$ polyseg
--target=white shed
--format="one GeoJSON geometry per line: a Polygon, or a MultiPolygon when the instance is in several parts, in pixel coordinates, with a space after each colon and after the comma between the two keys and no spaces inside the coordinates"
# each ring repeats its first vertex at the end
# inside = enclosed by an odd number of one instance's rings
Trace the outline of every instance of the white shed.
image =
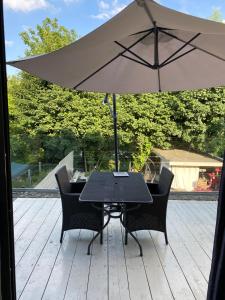
{"type": "Polygon", "coordinates": [[[195,188],[199,179],[200,170],[209,168],[213,168],[222,167],[222,162],[218,159],[210,157],[210,156],[184,150],[177,149],[167,150],[157,149],[152,150],[160,159],[160,170],[164,166],[171,170],[174,174],[174,178],[172,186],[172,189],[176,190],[185,191],[193,191],[195,188]]]}

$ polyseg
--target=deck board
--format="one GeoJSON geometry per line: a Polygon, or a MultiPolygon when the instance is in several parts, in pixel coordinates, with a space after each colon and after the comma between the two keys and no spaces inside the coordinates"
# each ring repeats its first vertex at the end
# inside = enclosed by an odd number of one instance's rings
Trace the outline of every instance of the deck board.
{"type": "Polygon", "coordinates": [[[117,220],[113,220],[109,223],[108,230],[108,271],[109,293],[109,299],[130,300],[129,288],[128,281],[127,270],[123,245],[123,242],[121,232],[121,228],[118,224],[117,220]]]}
{"type": "Polygon", "coordinates": [[[151,291],[152,297],[154,300],[173,299],[173,297],[168,281],[166,274],[164,271],[164,269],[152,240],[149,235],[149,231],[141,231],[137,233],[138,240],[139,239],[140,240],[143,248],[144,255],[142,259],[151,291]]]}
{"type": "MultiPolygon", "coordinates": [[[[14,227],[14,240],[16,241],[26,229],[27,227],[28,229],[29,225],[33,220],[40,210],[47,204],[45,201],[45,199],[41,199],[39,200],[35,200],[34,204],[32,205],[32,209],[29,209],[26,214],[26,216],[20,219],[14,227]]],[[[32,200],[33,199],[29,200],[32,201],[32,200]]],[[[43,213],[42,211],[41,213],[43,213]]]]}
{"type": "MultiPolygon", "coordinates": [[[[72,279],[74,285],[77,284],[77,278],[74,278],[71,273],[72,272],[74,257],[77,252],[79,236],[81,231],[77,230],[65,233],[63,242],[58,253],[56,260],[49,277],[49,281],[43,294],[42,300],[43,299],[47,300],[51,299],[58,300],[63,300],[65,296],[66,292],[68,292],[68,286],[69,278],[72,279]]],[[[78,276],[80,277],[80,272],[78,276]]]]}
{"type": "Polygon", "coordinates": [[[207,255],[201,246],[188,229],[181,221],[178,216],[178,215],[175,214],[175,211],[170,211],[170,215],[167,220],[168,227],[168,231],[176,233],[176,234],[179,239],[183,243],[194,260],[196,264],[206,280],[208,281],[211,262],[210,258],[207,255]],[[178,217],[178,221],[176,220],[178,217]]]}
{"type": "MultiPolygon", "coordinates": [[[[20,261],[24,254],[27,250],[37,234],[46,221],[53,208],[55,207],[56,201],[52,200],[54,201],[46,201],[46,203],[44,207],[39,211],[26,228],[19,236],[15,241],[15,259],[16,265],[17,265],[19,261],[20,261]]],[[[17,235],[17,226],[15,226],[15,232],[17,235]]],[[[25,215],[24,218],[26,217],[25,215]]]]}
{"type": "MultiPolygon", "coordinates": [[[[104,300],[108,299],[108,236],[107,232],[108,230],[106,227],[105,233],[103,239],[103,245],[100,245],[99,238],[97,238],[96,242],[93,244],[91,261],[90,265],[88,282],[87,289],[87,298],[85,299],[92,300],[94,299],[99,300],[104,300]]],[[[84,254],[88,251],[84,248],[83,250],[84,254]]]]}
{"type": "MultiPolygon", "coordinates": [[[[38,264],[42,253],[45,247],[54,228],[59,217],[59,205],[54,207],[42,225],[27,249],[25,251],[16,266],[17,282],[16,280],[17,290],[17,294],[19,298],[24,291],[24,290],[27,285],[29,279],[32,274],[33,277],[33,272],[35,269],[36,264],[38,264]]],[[[17,253],[17,246],[15,250],[17,253]]],[[[43,274],[45,271],[43,269],[43,274]]],[[[23,237],[26,239],[26,236],[23,237]]]]}
{"type": "Polygon", "coordinates": [[[188,214],[188,208],[182,206],[184,205],[183,203],[181,207],[177,204],[170,208],[172,209],[174,208],[177,213],[182,221],[181,221],[188,229],[194,237],[195,239],[200,245],[209,258],[211,258],[212,254],[212,246],[213,242],[211,237],[206,233],[204,232],[204,228],[202,231],[202,224],[199,222],[194,221],[193,218],[192,214],[188,214]]]}
{"type": "Polygon", "coordinates": [[[195,299],[189,284],[181,267],[178,262],[173,250],[170,246],[165,246],[164,236],[157,233],[153,231],[150,235],[151,235],[154,244],[162,265],[163,265],[164,271],[166,275],[170,288],[175,299],[184,300],[191,300],[195,299]]]}
{"type": "MultiPolygon", "coordinates": [[[[76,249],[72,264],[72,266],[65,295],[65,300],[76,299],[82,300],[87,298],[87,289],[89,281],[90,268],[91,264],[92,257],[91,255],[89,256],[86,254],[89,241],[90,241],[94,234],[90,231],[82,230],[80,232],[79,238],[76,249]]],[[[53,298],[48,298],[51,299],[53,298]]]]}
{"type": "Polygon", "coordinates": [[[139,257],[139,248],[130,236],[128,240],[128,245],[124,245],[124,231],[118,220],[112,220],[104,233],[104,244],[100,245],[99,238],[95,241],[92,250],[92,255],[87,255],[87,246],[93,235],[92,231],[82,230],[73,230],[65,233],[62,246],[59,242],[61,226],[61,206],[60,199],[53,199],[49,198],[31,199],[19,199],[14,201],[15,229],[16,272],[17,286],[17,299],[26,300],[72,300],[76,299],[83,300],[91,299],[112,300],[170,300],[206,299],[207,285],[210,269],[216,217],[216,202],[196,201],[169,201],[167,222],[169,245],[165,245],[164,235],[158,232],[150,231],[142,231],[136,233],[143,247],[144,257],[139,257]]]}
{"type": "Polygon", "coordinates": [[[129,238],[128,239],[128,245],[123,248],[125,248],[125,252],[127,269],[129,288],[130,292],[130,296],[132,300],[138,299],[142,299],[151,300],[152,296],[150,288],[148,279],[146,275],[146,270],[145,270],[143,262],[142,257],[139,256],[139,249],[133,239],[129,238]]]}

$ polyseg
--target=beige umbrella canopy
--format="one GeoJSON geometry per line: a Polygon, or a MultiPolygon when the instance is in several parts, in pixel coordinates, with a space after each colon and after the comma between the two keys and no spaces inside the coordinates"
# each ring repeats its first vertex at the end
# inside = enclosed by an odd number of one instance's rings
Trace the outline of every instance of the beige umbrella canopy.
{"type": "Polygon", "coordinates": [[[225,25],[220,23],[202,19],[188,15],[166,8],[151,0],[136,0],[117,15],[94,31],[75,42],[51,53],[10,62],[8,64],[28,72],[36,76],[64,87],[80,90],[113,93],[136,93],[162,91],[173,91],[221,86],[225,85],[225,25]]]}

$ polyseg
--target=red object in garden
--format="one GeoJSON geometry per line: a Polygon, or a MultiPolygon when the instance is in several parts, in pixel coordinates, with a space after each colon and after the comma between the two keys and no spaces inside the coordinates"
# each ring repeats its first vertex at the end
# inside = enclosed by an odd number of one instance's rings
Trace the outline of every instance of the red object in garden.
{"type": "Polygon", "coordinates": [[[215,168],[214,172],[208,173],[209,178],[210,176],[209,183],[208,181],[209,186],[208,190],[212,190],[213,191],[218,190],[220,181],[220,176],[221,168],[215,168]]]}

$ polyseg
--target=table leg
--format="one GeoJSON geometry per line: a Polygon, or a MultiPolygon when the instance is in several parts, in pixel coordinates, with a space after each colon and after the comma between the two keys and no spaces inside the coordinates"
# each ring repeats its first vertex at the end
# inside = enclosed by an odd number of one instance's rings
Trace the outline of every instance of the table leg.
{"type": "Polygon", "coordinates": [[[95,239],[102,233],[104,229],[108,224],[110,220],[111,219],[110,214],[106,214],[108,215],[108,219],[100,231],[97,232],[92,239],[89,244],[88,247],[87,255],[90,255],[90,248],[95,239]]]}

